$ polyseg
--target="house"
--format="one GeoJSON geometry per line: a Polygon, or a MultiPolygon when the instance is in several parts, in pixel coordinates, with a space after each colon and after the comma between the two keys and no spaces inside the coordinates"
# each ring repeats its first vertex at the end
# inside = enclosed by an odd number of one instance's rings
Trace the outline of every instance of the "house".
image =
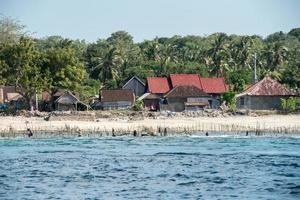
{"type": "Polygon", "coordinates": [[[0,86],[0,103],[9,103],[13,101],[17,101],[21,99],[23,97],[17,90],[15,86],[0,86]]]}
{"type": "Polygon", "coordinates": [[[101,90],[100,93],[99,98],[100,96],[100,106],[103,110],[118,109],[128,109],[132,107],[135,101],[135,96],[132,89],[118,89],[116,90],[101,90]]]}
{"type": "Polygon", "coordinates": [[[221,95],[225,93],[229,88],[229,86],[225,84],[225,82],[224,78],[205,78],[201,77],[200,79],[202,88],[204,92],[211,95],[212,97],[211,101],[210,102],[211,108],[213,108],[215,109],[220,107],[221,99],[221,95]]]}
{"type": "Polygon", "coordinates": [[[188,111],[194,111],[201,110],[206,107],[209,107],[209,101],[211,100],[211,96],[204,92],[200,89],[194,85],[178,85],[174,87],[174,88],[164,95],[164,99],[167,100],[165,104],[161,105],[161,110],[167,110],[176,112],[180,112],[185,110],[188,111]]]}
{"type": "Polygon", "coordinates": [[[87,110],[88,108],[88,106],[80,101],[75,95],[68,91],[65,92],[65,93],[55,100],[54,105],[55,103],[55,110],[62,111],[70,111],[87,110]]]}
{"type": "Polygon", "coordinates": [[[145,93],[145,94],[138,98],[138,100],[143,101],[144,105],[145,108],[150,111],[156,111],[160,110],[160,107],[159,106],[161,97],[155,94],[149,93],[145,93]]]}
{"type": "Polygon", "coordinates": [[[224,78],[203,78],[197,74],[170,74],[169,78],[149,77],[147,79],[147,85],[148,89],[147,91],[152,94],[155,94],[162,97],[162,99],[164,94],[165,94],[177,86],[182,85],[191,85],[196,87],[211,96],[209,103],[211,108],[219,108],[220,104],[220,99],[221,95],[227,91],[228,87],[225,83],[224,78]]]}
{"type": "Polygon", "coordinates": [[[275,80],[270,78],[271,77],[266,77],[260,81],[249,87],[244,91],[236,96],[237,100],[237,108],[242,109],[264,110],[275,109],[281,109],[280,99],[285,97],[285,99],[296,95],[286,87],[275,80]]]}
{"type": "Polygon", "coordinates": [[[143,95],[144,94],[146,90],[146,86],[144,82],[140,80],[137,76],[133,76],[128,80],[126,81],[122,88],[123,89],[129,89],[133,90],[134,94],[139,97],[143,95]]]}

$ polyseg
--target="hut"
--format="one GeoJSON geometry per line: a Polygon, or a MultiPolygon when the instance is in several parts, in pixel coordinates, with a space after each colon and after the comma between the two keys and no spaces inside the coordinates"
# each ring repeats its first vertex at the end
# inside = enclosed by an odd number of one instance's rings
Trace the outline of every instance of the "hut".
{"type": "Polygon", "coordinates": [[[160,107],[159,106],[161,97],[157,96],[159,95],[148,93],[146,93],[139,98],[137,99],[143,101],[144,105],[145,108],[150,111],[156,111],[160,110],[160,107]]]}
{"type": "Polygon", "coordinates": [[[131,78],[126,81],[122,88],[123,89],[129,89],[133,90],[133,91],[135,95],[135,96],[139,97],[143,95],[144,94],[146,90],[146,86],[144,82],[140,80],[137,76],[132,76],[131,78]]]}
{"type": "Polygon", "coordinates": [[[69,91],[66,91],[65,93],[55,100],[55,110],[62,111],[72,111],[83,110],[87,110],[88,108],[88,106],[80,101],[76,96],[69,91]]]}
{"type": "Polygon", "coordinates": [[[286,87],[275,80],[270,78],[271,77],[265,77],[265,78],[251,86],[241,93],[237,95],[236,94],[237,102],[237,108],[242,109],[264,110],[277,109],[275,110],[281,109],[280,99],[283,98],[285,99],[296,95],[286,87]]]}
{"type": "Polygon", "coordinates": [[[13,101],[17,101],[19,100],[23,97],[21,93],[16,90],[18,89],[14,86],[0,86],[0,103],[9,103],[13,101]]]}
{"type": "Polygon", "coordinates": [[[178,85],[175,87],[166,94],[164,96],[165,101],[166,99],[166,103],[164,105],[160,105],[162,110],[167,110],[175,112],[180,112],[185,110],[188,111],[195,111],[204,109],[205,107],[209,107],[209,101],[211,100],[211,96],[204,92],[200,89],[194,85],[178,85]]]}
{"type": "Polygon", "coordinates": [[[132,89],[118,89],[116,90],[101,90],[100,93],[99,98],[100,96],[100,103],[101,107],[103,110],[118,109],[128,109],[132,107],[135,101],[135,97],[132,89]]]}

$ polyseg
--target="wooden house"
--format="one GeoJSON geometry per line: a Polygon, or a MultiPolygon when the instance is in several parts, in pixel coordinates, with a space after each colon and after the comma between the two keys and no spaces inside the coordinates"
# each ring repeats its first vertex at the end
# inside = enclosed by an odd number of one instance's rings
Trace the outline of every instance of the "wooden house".
{"type": "Polygon", "coordinates": [[[56,99],[54,103],[55,103],[55,110],[62,111],[70,111],[87,110],[88,108],[88,106],[79,100],[75,95],[68,91],[65,92],[65,93],[56,99]]]}
{"type": "Polygon", "coordinates": [[[150,111],[156,111],[160,110],[160,107],[159,106],[161,97],[155,94],[149,93],[145,93],[145,94],[138,98],[138,100],[139,100],[143,101],[144,105],[145,108],[150,111]]]}
{"type": "Polygon", "coordinates": [[[13,101],[17,101],[23,97],[23,96],[17,91],[15,86],[0,86],[0,103],[9,103],[13,101]]]}
{"type": "Polygon", "coordinates": [[[99,95],[100,101],[100,106],[103,110],[118,109],[128,109],[132,107],[135,101],[135,96],[132,89],[118,89],[116,90],[101,90],[99,95]]]}
{"type": "Polygon", "coordinates": [[[146,86],[144,82],[140,80],[137,76],[133,76],[128,80],[126,81],[122,88],[123,89],[129,89],[133,90],[135,96],[139,97],[143,95],[144,94],[146,90],[146,86]]]}
{"type": "Polygon", "coordinates": [[[285,86],[281,84],[275,80],[270,78],[271,77],[266,77],[260,81],[249,87],[244,91],[236,96],[237,100],[237,108],[242,109],[264,110],[277,109],[281,109],[280,99],[283,98],[285,99],[297,95],[291,91],[285,86]]]}

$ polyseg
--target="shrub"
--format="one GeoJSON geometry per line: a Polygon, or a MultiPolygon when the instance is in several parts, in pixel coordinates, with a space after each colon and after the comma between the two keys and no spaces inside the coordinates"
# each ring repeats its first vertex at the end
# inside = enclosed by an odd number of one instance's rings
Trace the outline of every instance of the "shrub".
{"type": "Polygon", "coordinates": [[[234,110],[235,108],[236,110],[236,102],[235,93],[232,91],[227,91],[229,92],[225,92],[221,97],[222,104],[224,101],[226,105],[230,108],[234,110]]]}
{"type": "Polygon", "coordinates": [[[300,98],[298,97],[291,97],[287,99],[282,98],[280,99],[281,103],[281,108],[285,111],[292,112],[300,109],[300,98]]]}
{"type": "Polygon", "coordinates": [[[136,100],[134,106],[133,105],[133,110],[138,111],[142,111],[144,107],[144,105],[143,101],[140,100],[136,100]]]}

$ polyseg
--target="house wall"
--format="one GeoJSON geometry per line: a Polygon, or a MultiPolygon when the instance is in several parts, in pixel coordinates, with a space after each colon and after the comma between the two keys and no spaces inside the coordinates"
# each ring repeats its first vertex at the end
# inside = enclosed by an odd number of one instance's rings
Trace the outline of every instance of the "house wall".
{"type": "Polygon", "coordinates": [[[167,98],[167,104],[163,104],[161,103],[159,104],[161,112],[162,110],[166,110],[174,112],[180,112],[185,110],[185,106],[184,104],[187,100],[187,98],[167,98]]]}
{"type": "Polygon", "coordinates": [[[75,111],[76,109],[74,104],[64,104],[56,103],[55,106],[55,110],[62,111],[75,111]]]}
{"type": "Polygon", "coordinates": [[[242,109],[264,110],[269,110],[274,109],[279,110],[281,109],[280,100],[282,98],[289,98],[289,96],[249,96],[245,95],[247,96],[238,97],[237,100],[237,108],[242,109]],[[244,101],[244,105],[242,105],[242,101],[244,101]],[[244,98],[244,100],[241,99],[244,98]]]}
{"type": "Polygon", "coordinates": [[[128,101],[120,101],[116,102],[102,102],[102,109],[104,110],[119,109],[127,109],[131,108],[132,104],[132,102],[128,101]]]}
{"type": "Polygon", "coordinates": [[[135,96],[141,96],[145,93],[146,87],[136,79],[135,78],[133,79],[124,86],[123,89],[130,89],[134,91],[135,96]]]}
{"type": "Polygon", "coordinates": [[[212,94],[211,93],[212,97],[210,100],[210,104],[211,108],[216,109],[218,109],[220,107],[221,103],[220,99],[221,97],[221,95],[219,94],[212,94]]]}

